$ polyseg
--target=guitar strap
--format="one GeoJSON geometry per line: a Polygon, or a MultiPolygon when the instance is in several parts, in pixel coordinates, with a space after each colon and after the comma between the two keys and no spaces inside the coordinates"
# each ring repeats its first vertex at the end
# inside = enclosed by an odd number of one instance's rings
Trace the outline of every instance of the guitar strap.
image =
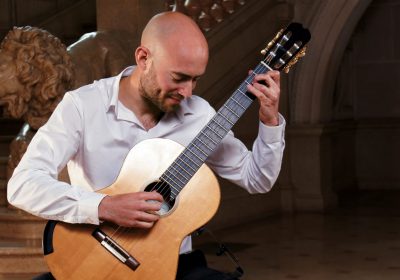
{"type": "Polygon", "coordinates": [[[223,254],[232,262],[235,267],[235,271],[228,273],[228,275],[234,278],[239,278],[243,276],[244,272],[244,271],[240,265],[238,260],[236,256],[230,251],[226,245],[219,240],[217,238],[213,232],[204,226],[194,232],[195,237],[196,236],[200,236],[203,232],[207,232],[218,245],[218,247],[216,253],[217,256],[221,256],[223,254]]]}

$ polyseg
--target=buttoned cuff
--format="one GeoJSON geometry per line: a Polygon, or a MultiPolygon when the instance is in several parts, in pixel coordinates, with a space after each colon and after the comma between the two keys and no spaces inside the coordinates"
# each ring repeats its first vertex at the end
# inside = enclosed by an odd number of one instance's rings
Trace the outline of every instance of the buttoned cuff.
{"type": "Polygon", "coordinates": [[[85,223],[94,224],[98,225],[100,223],[98,213],[98,209],[99,205],[102,200],[106,195],[104,194],[93,192],[88,192],[87,194],[82,197],[79,201],[79,219],[78,223],[85,223]]]}
{"type": "Polygon", "coordinates": [[[277,142],[281,142],[284,137],[284,133],[286,122],[282,115],[280,113],[279,116],[279,124],[276,126],[268,126],[264,124],[260,121],[259,124],[259,131],[258,135],[260,139],[267,144],[269,144],[277,142]]]}

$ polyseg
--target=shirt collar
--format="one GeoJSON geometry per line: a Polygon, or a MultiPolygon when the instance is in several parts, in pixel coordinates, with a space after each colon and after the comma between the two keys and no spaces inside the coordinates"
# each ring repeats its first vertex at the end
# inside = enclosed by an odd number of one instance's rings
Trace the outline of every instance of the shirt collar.
{"type": "MultiPolygon", "coordinates": [[[[126,110],[128,110],[118,99],[120,80],[124,77],[130,76],[136,67],[137,66],[129,66],[123,70],[120,74],[116,76],[111,87],[110,102],[108,106],[108,112],[113,108],[117,118],[135,122],[136,123],[141,124],[136,117],[133,112],[129,111],[131,116],[127,118],[126,110]]],[[[183,122],[185,116],[194,113],[193,110],[189,104],[189,100],[186,99],[181,102],[181,106],[175,111],[167,114],[163,118],[167,117],[169,118],[173,117],[172,113],[177,117],[180,122],[183,122]]]]}
{"type": "Polygon", "coordinates": [[[115,113],[117,114],[118,110],[118,106],[119,102],[118,101],[118,97],[120,81],[123,77],[129,76],[133,71],[135,67],[136,66],[130,66],[126,68],[120,73],[120,74],[116,76],[112,84],[110,98],[110,102],[108,108],[109,111],[112,108],[114,108],[115,113]]]}

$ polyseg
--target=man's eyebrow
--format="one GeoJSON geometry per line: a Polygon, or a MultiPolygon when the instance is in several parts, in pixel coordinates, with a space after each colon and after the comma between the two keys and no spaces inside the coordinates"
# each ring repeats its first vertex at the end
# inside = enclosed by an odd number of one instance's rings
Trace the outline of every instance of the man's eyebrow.
{"type": "Polygon", "coordinates": [[[172,71],[172,74],[175,75],[179,76],[184,79],[198,79],[201,77],[199,76],[193,76],[180,72],[178,72],[172,71]]]}

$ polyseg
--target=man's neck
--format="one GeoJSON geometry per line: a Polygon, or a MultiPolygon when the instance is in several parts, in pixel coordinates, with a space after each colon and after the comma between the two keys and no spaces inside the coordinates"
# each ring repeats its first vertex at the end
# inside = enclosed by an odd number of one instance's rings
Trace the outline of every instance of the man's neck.
{"type": "Polygon", "coordinates": [[[119,87],[119,100],[123,105],[134,113],[136,117],[141,123],[146,130],[148,130],[156,126],[159,121],[163,115],[163,112],[158,108],[142,97],[137,86],[139,84],[138,81],[134,81],[137,79],[133,73],[132,75],[121,79],[119,87]]]}

